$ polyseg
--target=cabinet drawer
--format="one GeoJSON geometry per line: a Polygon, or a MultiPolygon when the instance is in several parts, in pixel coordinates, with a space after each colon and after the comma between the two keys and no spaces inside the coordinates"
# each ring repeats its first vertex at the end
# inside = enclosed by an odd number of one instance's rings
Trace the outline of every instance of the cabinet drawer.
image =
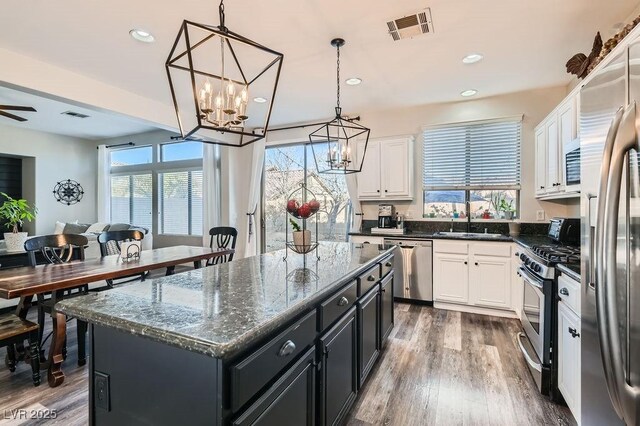
{"type": "Polygon", "coordinates": [[[558,295],[562,301],[566,303],[566,304],[572,311],[578,315],[580,315],[580,283],[565,275],[561,274],[558,278],[558,295]]]}
{"type": "Polygon", "coordinates": [[[385,259],[380,263],[381,267],[381,277],[385,277],[387,274],[393,270],[394,261],[394,257],[393,255],[385,259]]]}
{"type": "Polygon", "coordinates": [[[316,333],[316,311],[314,310],[295,323],[275,338],[235,365],[230,368],[231,383],[232,409],[235,413],[266,385],[278,376],[281,371],[294,360],[297,356],[315,343],[316,333]]]}
{"type": "Polygon", "coordinates": [[[492,243],[471,243],[471,250],[475,255],[479,255],[499,257],[511,257],[511,243],[498,243],[494,242],[492,243]]]}
{"type": "Polygon", "coordinates": [[[342,315],[347,312],[357,299],[357,281],[353,281],[336,294],[322,303],[319,309],[320,325],[320,330],[324,330],[334,322],[342,315]]]}
{"type": "Polygon", "coordinates": [[[377,264],[365,272],[358,276],[358,285],[359,283],[358,295],[360,296],[366,293],[371,288],[376,285],[380,278],[380,266],[381,265],[377,264]]]}
{"type": "Polygon", "coordinates": [[[434,252],[439,253],[464,254],[468,254],[469,250],[468,249],[469,244],[466,242],[442,241],[434,241],[434,252]]]}

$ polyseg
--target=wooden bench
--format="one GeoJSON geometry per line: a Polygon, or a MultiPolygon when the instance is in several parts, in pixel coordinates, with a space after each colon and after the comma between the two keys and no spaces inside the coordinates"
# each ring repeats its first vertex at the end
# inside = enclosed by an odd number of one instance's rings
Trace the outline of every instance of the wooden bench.
{"type": "Polygon", "coordinates": [[[38,335],[39,325],[21,318],[13,314],[5,314],[0,316],[0,347],[7,347],[7,354],[5,360],[7,366],[11,372],[15,371],[17,363],[17,354],[16,345],[22,345],[26,338],[29,342],[29,353],[34,386],[40,385],[40,369],[38,335]]]}

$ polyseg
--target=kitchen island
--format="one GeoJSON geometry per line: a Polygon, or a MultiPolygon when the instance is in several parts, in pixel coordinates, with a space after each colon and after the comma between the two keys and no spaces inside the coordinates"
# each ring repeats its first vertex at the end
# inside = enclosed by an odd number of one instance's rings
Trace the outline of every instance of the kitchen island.
{"type": "Polygon", "coordinates": [[[334,424],[346,415],[376,361],[393,324],[393,247],[322,242],[319,248],[319,260],[313,255],[302,256],[290,253],[285,262],[283,250],[158,279],[129,284],[112,290],[62,301],[56,307],[62,313],[90,322],[90,423],[99,425],[110,424],[334,424]]]}

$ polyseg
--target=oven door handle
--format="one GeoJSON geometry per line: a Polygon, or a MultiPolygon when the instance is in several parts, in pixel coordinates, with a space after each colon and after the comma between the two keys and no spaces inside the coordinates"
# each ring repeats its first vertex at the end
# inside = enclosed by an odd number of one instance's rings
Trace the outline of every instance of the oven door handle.
{"type": "Polygon", "coordinates": [[[526,270],[524,267],[520,267],[518,273],[526,282],[537,288],[541,290],[543,290],[543,283],[541,282],[533,276],[528,272],[526,270]]]}
{"type": "Polygon", "coordinates": [[[534,369],[539,372],[543,371],[542,370],[542,365],[534,361],[528,351],[525,347],[522,341],[527,338],[524,333],[520,332],[517,335],[518,344],[520,349],[528,364],[534,369]]]}

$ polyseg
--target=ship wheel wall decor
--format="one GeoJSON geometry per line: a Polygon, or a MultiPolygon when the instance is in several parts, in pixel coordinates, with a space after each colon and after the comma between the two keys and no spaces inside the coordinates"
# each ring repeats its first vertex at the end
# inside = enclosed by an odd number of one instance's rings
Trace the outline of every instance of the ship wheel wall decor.
{"type": "Polygon", "coordinates": [[[67,179],[59,182],[55,185],[53,192],[54,196],[58,202],[65,204],[69,206],[77,203],[81,201],[84,195],[84,191],[81,185],[77,182],[71,179],[67,179]]]}

